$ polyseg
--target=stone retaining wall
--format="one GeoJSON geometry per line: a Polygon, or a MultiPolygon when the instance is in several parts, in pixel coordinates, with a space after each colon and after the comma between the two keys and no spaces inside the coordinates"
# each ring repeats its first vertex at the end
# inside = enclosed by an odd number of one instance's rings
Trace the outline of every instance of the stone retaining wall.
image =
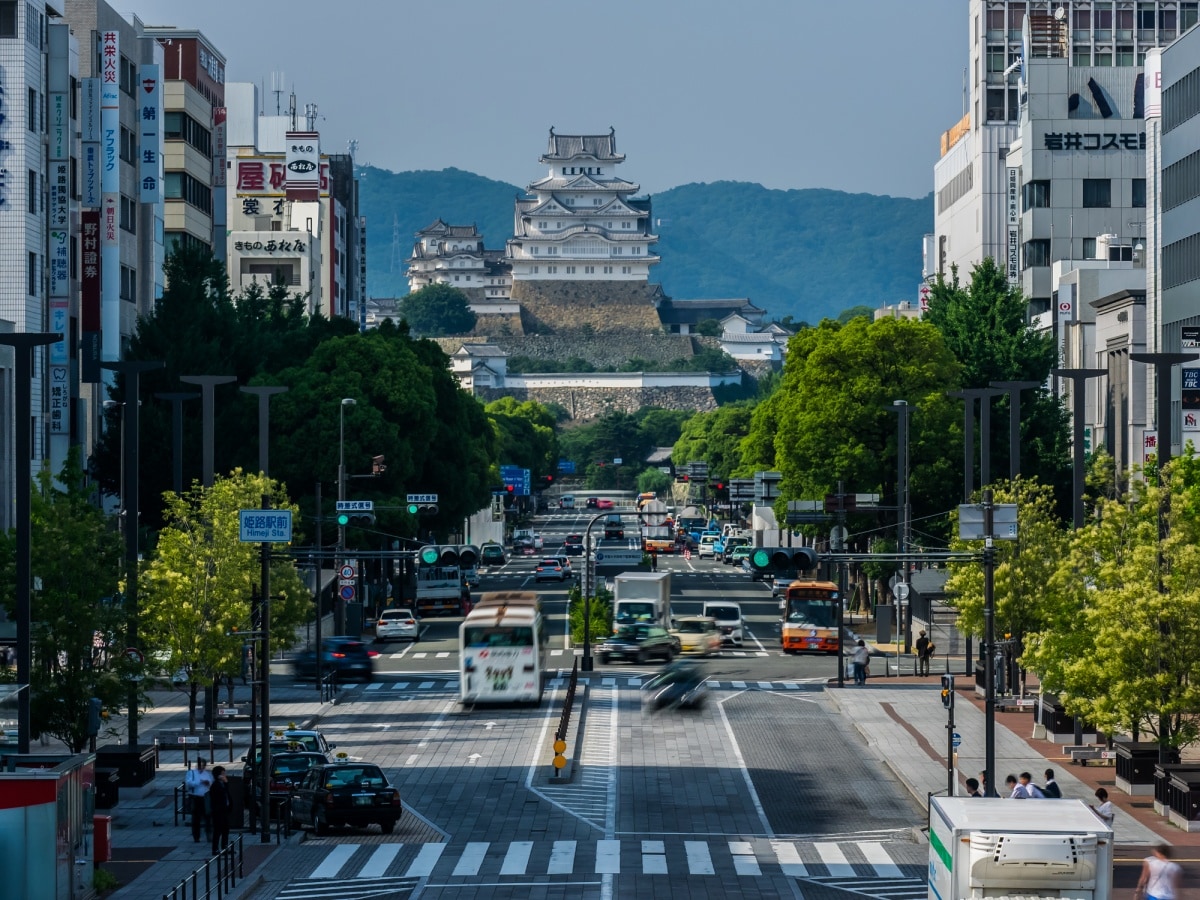
{"type": "Polygon", "coordinates": [[[607,281],[518,281],[512,286],[511,299],[521,304],[524,325],[526,333],[576,333],[584,329],[599,333],[612,331],[652,333],[662,333],[662,325],[654,302],[662,296],[661,286],[645,282],[607,281]]]}
{"type": "Polygon", "coordinates": [[[542,403],[554,403],[564,408],[574,420],[591,420],[613,411],[632,413],[647,406],[690,411],[709,411],[717,409],[717,403],[710,389],[697,387],[653,388],[620,388],[608,390],[558,387],[524,390],[496,389],[478,389],[476,395],[485,403],[507,396],[513,397],[519,401],[532,400],[542,403]]]}

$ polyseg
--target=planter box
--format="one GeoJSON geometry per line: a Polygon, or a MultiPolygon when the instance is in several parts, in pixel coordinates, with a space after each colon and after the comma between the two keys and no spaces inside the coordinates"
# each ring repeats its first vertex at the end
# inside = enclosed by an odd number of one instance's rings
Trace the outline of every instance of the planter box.
{"type": "MultiPolygon", "coordinates": [[[[1154,792],[1154,777],[1155,767],[1159,764],[1160,748],[1158,744],[1153,742],[1137,742],[1125,740],[1115,740],[1114,745],[1116,752],[1116,776],[1115,783],[1117,788],[1132,796],[1152,796],[1154,792]]],[[[1178,750],[1169,750],[1168,763],[1177,765],[1180,761],[1178,750]]]]}
{"type": "Polygon", "coordinates": [[[96,766],[116,770],[119,774],[121,785],[128,787],[142,787],[155,779],[157,766],[155,749],[154,745],[133,745],[109,744],[96,750],[96,766]]]}
{"type": "MultiPolygon", "coordinates": [[[[1055,695],[1042,693],[1035,711],[1035,722],[1045,728],[1045,738],[1054,743],[1073,743],[1075,738],[1075,718],[1067,714],[1055,695]]],[[[1095,743],[1098,736],[1094,727],[1084,723],[1082,727],[1081,743],[1095,743]]]]}
{"type": "Polygon", "coordinates": [[[1168,786],[1169,800],[1168,821],[1187,832],[1200,831],[1200,770],[1176,770],[1170,774],[1168,786]]]}

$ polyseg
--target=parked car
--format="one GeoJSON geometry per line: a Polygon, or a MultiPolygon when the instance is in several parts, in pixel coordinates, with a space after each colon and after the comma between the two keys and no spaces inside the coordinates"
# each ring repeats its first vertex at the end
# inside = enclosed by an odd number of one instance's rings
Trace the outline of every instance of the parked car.
{"type": "MultiPolygon", "coordinates": [[[[269,784],[269,793],[272,812],[278,811],[284,801],[290,799],[307,774],[313,768],[330,762],[322,753],[285,751],[271,756],[271,774],[269,784]]],[[[251,820],[256,820],[259,814],[258,792],[250,789],[244,796],[251,820]]]]}
{"type": "Polygon", "coordinates": [[[722,642],[729,642],[737,646],[742,646],[744,639],[744,621],[739,603],[725,601],[704,601],[702,609],[702,615],[710,617],[715,621],[716,627],[722,642]]]}
{"type": "Polygon", "coordinates": [[[563,548],[563,552],[569,556],[579,556],[584,554],[585,550],[583,540],[583,536],[579,534],[570,534],[565,537],[563,548]]]}
{"type": "Polygon", "coordinates": [[[677,651],[676,639],[660,626],[640,624],[619,626],[617,632],[598,646],[597,650],[601,663],[606,664],[615,659],[644,663],[652,658],[657,657],[669,662],[673,659],[677,651]]]}
{"type": "Polygon", "coordinates": [[[391,834],[402,814],[402,804],[399,790],[391,785],[380,767],[373,764],[357,762],[336,762],[314,767],[307,774],[294,795],[291,807],[292,822],[300,826],[309,825],[317,836],[323,834],[332,826],[365,827],[377,823],[384,834],[391,834]]]}
{"type": "Polygon", "coordinates": [[[383,609],[376,624],[376,641],[385,642],[394,639],[407,639],[414,643],[419,640],[420,628],[420,621],[416,617],[411,609],[401,608],[383,609]]]}
{"type": "Polygon", "coordinates": [[[619,539],[624,537],[624,530],[622,518],[619,514],[613,514],[606,517],[604,524],[604,538],[615,538],[619,539]]]}
{"type": "Polygon", "coordinates": [[[317,752],[325,756],[327,760],[333,761],[333,751],[336,745],[327,741],[323,733],[317,730],[305,729],[288,729],[281,733],[276,732],[277,737],[281,734],[282,740],[299,745],[298,749],[308,752],[317,752]]]}
{"type": "Polygon", "coordinates": [[[689,616],[678,619],[673,632],[681,643],[680,652],[685,655],[708,656],[721,650],[722,640],[715,620],[705,616],[689,616]]]}
{"type": "Polygon", "coordinates": [[[596,507],[599,510],[611,510],[615,508],[614,500],[602,498],[597,500],[596,507]]]}
{"type": "Polygon", "coordinates": [[[485,543],[480,550],[480,560],[481,564],[489,566],[502,566],[506,564],[507,560],[502,546],[497,543],[485,543]]]}
{"type": "Polygon", "coordinates": [[[694,708],[703,704],[708,694],[706,677],[700,664],[690,660],[679,660],[668,665],[652,676],[642,687],[643,708],[653,711],[680,708],[694,708]]]}
{"type": "MultiPolygon", "coordinates": [[[[340,679],[360,678],[366,682],[373,679],[374,659],[379,653],[370,650],[359,638],[348,636],[331,636],[323,640],[321,646],[321,667],[323,675],[332,672],[340,679]]],[[[299,678],[315,678],[317,654],[315,650],[305,650],[297,654],[292,662],[294,675],[299,678]]]]}
{"type": "Polygon", "coordinates": [[[535,582],[539,582],[547,580],[555,580],[561,582],[566,580],[567,576],[559,559],[555,558],[544,558],[539,563],[535,570],[535,582]]]}

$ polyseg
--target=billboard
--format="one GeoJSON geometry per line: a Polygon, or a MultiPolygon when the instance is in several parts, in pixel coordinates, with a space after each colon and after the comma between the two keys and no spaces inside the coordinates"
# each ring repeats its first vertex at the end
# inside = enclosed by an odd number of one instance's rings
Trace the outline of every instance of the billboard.
{"type": "Polygon", "coordinates": [[[300,201],[318,201],[320,193],[321,164],[318,133],[293,131],[286,133],[285,175],[285,192],[287,200],[300,201]]]}

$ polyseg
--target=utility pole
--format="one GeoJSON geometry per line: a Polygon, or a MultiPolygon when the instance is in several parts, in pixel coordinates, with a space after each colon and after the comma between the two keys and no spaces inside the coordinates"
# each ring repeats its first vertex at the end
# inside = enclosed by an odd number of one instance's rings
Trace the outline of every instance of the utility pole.
{"type": "Polygon", "coordinates": [[[986,782],[985,797],[999,797],[995,785],[996,776],[995,761],[995,675],[993,663],[995,648],[994,619],[995,615],[994,578],[995,564],[993,491],[986,487],[983,491],[983,526],[985,545],[983,555],[984,592],[985,718],[985,778],[986,782]]]}

